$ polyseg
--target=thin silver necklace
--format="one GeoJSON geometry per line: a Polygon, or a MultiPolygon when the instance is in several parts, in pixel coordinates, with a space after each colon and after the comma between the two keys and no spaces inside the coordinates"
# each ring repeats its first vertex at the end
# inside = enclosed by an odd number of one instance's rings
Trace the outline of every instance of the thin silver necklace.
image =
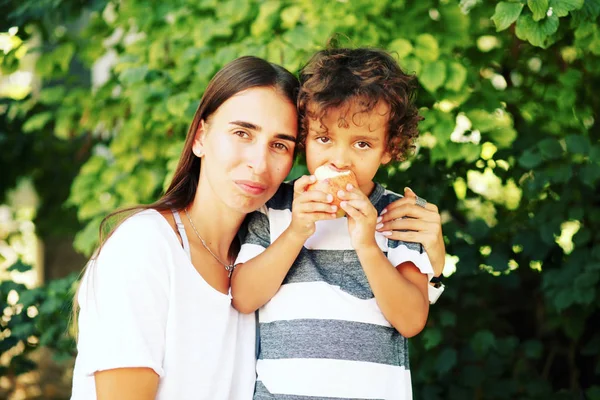
{"type": "Polygon", "coordinates": [[[228,277],[230,278],[235,268],[234,263],[228,264],[224,262],[215,254],[213,252],[208,246],[204,240],[199,233],[188,213],[187,208],[185,208],[184,211],[194,231],[204,247],[214,258],[216,260],[228,271],[228,277]]]}

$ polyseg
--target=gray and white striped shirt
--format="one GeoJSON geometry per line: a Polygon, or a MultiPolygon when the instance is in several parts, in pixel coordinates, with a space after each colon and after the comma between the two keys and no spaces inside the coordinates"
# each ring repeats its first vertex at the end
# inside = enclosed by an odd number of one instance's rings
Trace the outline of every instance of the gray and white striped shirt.
{"type": "MultiPolygon", "coordinates": [[[[276,295],[259,310],[260,343],[257,366],[257,384],[254,400],[277,399],[382,399],[403,400],[412,399],[412,394],[407,341],[386,319],[379,308],[356,253],[352,248],[346,218],[317,222],[316,231],[306,242],[276,295]]],[[[292,215],[293,184],[283,184],[273,198],[262,209],[250,215],[247,234],[236,262],[244,262],[263,252],[290,224],[292,215]]],[[[410,260],[424,273],[432,276],[433,270],[428,257],[419,244],[390,240],[376,232],[376,242],[394,266],[410,260]]],[[[401,197],[377,184],[369,198],[379,213],[389,204],[401,197]]]]}

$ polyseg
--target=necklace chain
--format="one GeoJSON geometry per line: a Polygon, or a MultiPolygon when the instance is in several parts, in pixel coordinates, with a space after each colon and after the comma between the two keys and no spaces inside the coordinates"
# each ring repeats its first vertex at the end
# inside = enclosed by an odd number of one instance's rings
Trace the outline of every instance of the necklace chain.
{"type": "Polygon", "coordinates": [[[216,260],[228,271],[230,278],[235,268],[234,263],[228,264],[223,262],[208,246],[204,240],[199,233],[192,220],[186,208],[185,207],[184,211],[189,221],[192,228],[204,247],[213,257],[216,260]]]}

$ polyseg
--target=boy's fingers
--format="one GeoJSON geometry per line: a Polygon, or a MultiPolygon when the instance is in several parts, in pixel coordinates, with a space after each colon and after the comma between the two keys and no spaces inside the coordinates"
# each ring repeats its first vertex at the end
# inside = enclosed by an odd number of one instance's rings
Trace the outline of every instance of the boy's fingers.
{"type": "Polygon", "coordinates": [[[298,193],[296,198],[298,201],[303,203],[308,202],[314,202],[331,203],[333,200],[333,195],[323,192],[319,190],[311,190],[299,193],[298,193]]]}
{"type": "Polygon", "coordinates": [[[340,206],[346,213],[349,217],[355,220],[364,217],[362,213],[354,207],[347,201],[341,201],[340,206]]]}
{"type": "Polygon", "coordinates": [[[337,206],[332,205],[327,203],[319,202],[306,202],[302,203],[299,203],[296,211],[307,214],[310,213],[317,213],[321,212],[326,213],[335,213],[337,210],[337,206]]]}
{"type": "Polygon", "coordinates": [[[298,194],[306,191],[307,187],[315,182],[316,182],[316,178],[312,175],[305,175],[299,178],[298,178],[294,184],[294,192],[298,194]]]}
{"type": "Polygon", "coordinates": [[[370,202],[359,199],[360,200],[345,200],[340,203],[340,206],[354,218],[365,217],[369,216],[372,206],[370,202]],[[356,216],[349,213],[347,209],[357,210],[355,211],[359,213],[356,216]]]}

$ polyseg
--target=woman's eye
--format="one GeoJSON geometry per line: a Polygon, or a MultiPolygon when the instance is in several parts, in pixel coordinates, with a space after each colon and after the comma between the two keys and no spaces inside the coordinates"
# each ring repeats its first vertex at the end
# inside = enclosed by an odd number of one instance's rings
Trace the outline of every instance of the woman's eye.
{"type": "Polygon", "coordinates": [[[285,144],[281,143],[274,143],[273,147],[274,146],[277,150],[287,151],[288,149],[288,148],[285,144]]]}
{"type": "Polygon", "coordinates": [[[330,140],[330,138],[326,137],[319,137],[315,139],[320,143],[325,144],[329,142],[330,140]]]}
{"type": "Polygon", "coordinates": [[[234,131],[234,135],[238,136],[242,138],[246,138],[250,136],[249,135],[248,133],[244,131],[238,130],[239,131],[234,131]]]}

